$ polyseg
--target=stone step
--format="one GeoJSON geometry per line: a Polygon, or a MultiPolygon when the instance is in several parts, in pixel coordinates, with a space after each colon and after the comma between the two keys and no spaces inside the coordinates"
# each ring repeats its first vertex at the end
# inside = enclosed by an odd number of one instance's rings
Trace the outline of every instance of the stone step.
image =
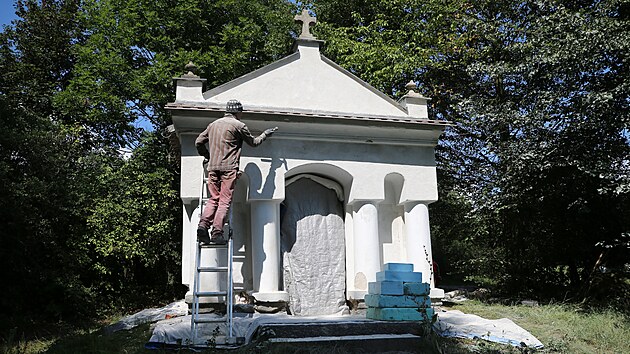
{"type": "Polygon", "coordinates": [[[346,336],[318,337],[296,338],[281,338],[270,340],[265,348],[271,352],[284,353],[296,353],[300,352],[321,353],[420,353],[429,354],[438,352],[433,343],[428,337],[424,337],[408,334],[376,334],[374,335],[346,336]]]}
{"type": "Polygon", "coordinates": [[[394,321],[368,321],[346,322],[334,322],[303,323],[280,323],[260,324],[253,337],[284,338],[321,337],[352,336],[361,335],[389,334],[411,334],[419,336],[424,336],[427,331],[427,326],[416,322],[394,321]]]}
{"type": "Polygon", "coordinates": [[[393,271],[390,270],[385,270],[376,273],[376,281],[392,281],[413,282],[422,282],[422,273],[420,272],[393,271]]]}
{"type": "Polygon", "coordinates": [[[392,296],[394,295],[385,295],[367,294],[365,297],[365,303],[368,307],[389,308],[426,308],[431,306],[431,301],[428,296],[406,295],[392,296]]]}
{"type": "Polygon", "coordinates": [[[396,271],[409,272],[413,272],[413,264],[403,263],[388,263],[384,264],[383,270],[396,271]]]}
{"type": "Polygon", "coordinates": [[[377,282],[368,282],[368,293],[371,294],[396,295],[403,295],[404,293],[403,281],[382,281],[377,282]]]}
{"type": "Polygon", "coordinates": [[[372,319],[390,321],[423,321],[427,323],[431,323],[431,320],[434,314],[434,310],[431,308],[383,308],[369,307],[367,310],[366,317],[372,319]]]}
{"type": "Polygon", "coordinates": [[[389,321],[357,321],[355,322],[330,322],[274,324],[261,324],[254,334],[253,341],[267,350],[275,352],[289,352],[304,351],[306,347],[311,352],[363,353],[368,352],[384,353],[388,352],[409,353],[433,353],[432,343],[429,337],[431,327],[415,322],[389,321]]]}
{"type": "Polygon", "coordinates": [[[430,291],[430,286],[428,283],[414,282],[408,282],[403,284],[404,292],[405,295],[429,295],[430,291]]]}

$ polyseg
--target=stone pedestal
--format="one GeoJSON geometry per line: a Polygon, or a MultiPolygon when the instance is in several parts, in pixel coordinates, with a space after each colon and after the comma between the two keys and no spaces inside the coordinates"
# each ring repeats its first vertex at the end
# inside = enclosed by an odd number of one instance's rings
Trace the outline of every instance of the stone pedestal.
{"type": "Polygon", "coordinates": [[[368,307],[366,317],[378,320],[407,321],[421,321],[429,324],[434,314],[429,296],[429,284],[421,282],[422,276],[421,272],[413,272],[413,265],[406,263],[388,263],[384,265],[384,270],[378,273],[376,277],[377,282],[369,284],[369,293],[365,297],[365,302],[368,307]]]}

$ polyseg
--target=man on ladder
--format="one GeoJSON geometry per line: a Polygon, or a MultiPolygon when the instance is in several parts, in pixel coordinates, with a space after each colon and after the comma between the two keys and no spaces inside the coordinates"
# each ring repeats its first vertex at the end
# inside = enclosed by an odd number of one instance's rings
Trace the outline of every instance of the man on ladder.
{"type": "Polygon", "coordinates": [[[257,137],[253,137],[246,125],[240,121],[243,109],[242,104],[236,100],[227,101],[225,116],[213,122],[198,136],[195,142],[198,153],[203,156],[207,162],[209,198],[201,216],[197,232],[198,241],[202,244],[226,244],[223,234],[223,227],[226,215],[229,209],[235,184],[239,174],[239,164],[243,140],[252,147],[260,145],[264,140],[272,135],[278,128],[269,128],[257,137]],[[211,229],[211,238],[208,230],[211,229]],[[208,143],[209,149],[205,147],[208,143]]]}

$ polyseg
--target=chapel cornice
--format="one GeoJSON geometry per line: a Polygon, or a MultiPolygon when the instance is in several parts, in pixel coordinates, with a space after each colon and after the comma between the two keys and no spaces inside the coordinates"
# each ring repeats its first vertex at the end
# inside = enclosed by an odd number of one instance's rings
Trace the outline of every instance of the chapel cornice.
{"type": "MultiPolygon", "coordinates": [[[[248,118],[266,120],[270,120],[270,116],[283,117],[285,121],[298,122],[348,124],[371,125],[396,126],[396,127],[409,126],[425,126],[430,129],[442,129],[453,125],[450,121],[412,118],[404,118],[393,116],[361,115],[351,115],[342,113],[306,110],[302,111],[298,110],[286,111],[271,108],[259,107],[247,107],[244,111],[248,118]]],[[[208,112],[223,112],[225,108],[221,105],[204,104],[200,104],[193,102],[176,102],[167,104],[165,108],[179,114],[187,114],[197,116],[206,116],[208,112]]]]}

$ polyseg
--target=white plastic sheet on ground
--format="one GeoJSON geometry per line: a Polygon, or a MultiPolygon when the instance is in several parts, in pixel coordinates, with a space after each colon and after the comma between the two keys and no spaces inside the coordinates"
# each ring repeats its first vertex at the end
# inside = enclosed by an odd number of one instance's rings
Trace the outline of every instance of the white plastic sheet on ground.
{"type": "MultiPolygon", "coordinates": [[[[346,315],[314,316],[293,316],[285,314],[251,314],[235,313],[233,323],[233,337],[245,337],[245,343],[249,343],[259,326],[265,324],[296,324],[309,325],[315,323],[345,323],[370,322],[374,320],[366,319],[364,315],[354,316],[346,315]]],[[[191,335],[191,316],[186,316],[165,320],[158,322],[148,343],[156,343],[174,345],[189,343],[191,335]]],[[[210,340],[214,336],[218,337],[226,335],[226,325],[224,321],[220,323],[200,323],[197,336],[198,340],[197,343],[210,340]]],[[[211,314],[206,315],[201,315],[216,318],[226,318],[211,314]]]]}
{"type": "MultiPolygon", "coordinates": [[[[525,346],[538,349],[543,348],[543,344],[525,330],[508,319],[488,320],[475,315],[467,314],[455,310],[438,312],[438,320],[433,326],[441,336],[473,339],[478,338],[495,342],[521,347],[525,346]]],[[[234,313],[233,336],[245,338],[245,343],[249,343],[258,327],[263,324],[300,324],[304,325],[332,323],[349,323],[374,322],[374,320],[366,319],[365,315],[323,316],[292,316],[284,314],[254,314],[234,313]]],[[[148,343],[174,345],[180,345],[189,343],[191,331],[190,316],[172,318],[158,322],[148,343]]],[[[198,343],[210,340],[214,337],[226,336],[226,324],[222,323],[207,323],[199,324],[198,343]]],[[[213,314],[205,314],[201,316],[226,319],[213,314]]]]}
{"type": "Polygon", "coordinates": [[[485,319],[476,315],[468,314],[456,310],[438,312],[438,319],[434,326],[436,330],[441,336],[473,339],[478,338],[494,342],[508,344],[519,347],[525,346],[538,349],[543,348],[543,344],[535,337],[512,321],[506,318],[491,320],[485,319]]]}
{"type": "Polygon", "coordinates": [[[178,301],[161,308],[157,308],[145,309],[137,313],[126,317],[115,323],[105,328],[105,331],[110,332],[110,333],[122,330],[128,330],[145,323],[150,323],[155,322],[169,318],[188,315],[188,306],[183,299],[178,301]]]}
{"type": "Polygon", "coordinates": [[[345,234],[343,216],[343,208],[339,198],[343,196],[341,188],[336,182],[312,175],[299,175],[289,180],[285,192],[285,200],[282,207],[281,246],[283,257],[284,290],[289,294],[289,308],[292,314],[299,316],[328,315],[349,312],[345,302],[345,234]]]}

